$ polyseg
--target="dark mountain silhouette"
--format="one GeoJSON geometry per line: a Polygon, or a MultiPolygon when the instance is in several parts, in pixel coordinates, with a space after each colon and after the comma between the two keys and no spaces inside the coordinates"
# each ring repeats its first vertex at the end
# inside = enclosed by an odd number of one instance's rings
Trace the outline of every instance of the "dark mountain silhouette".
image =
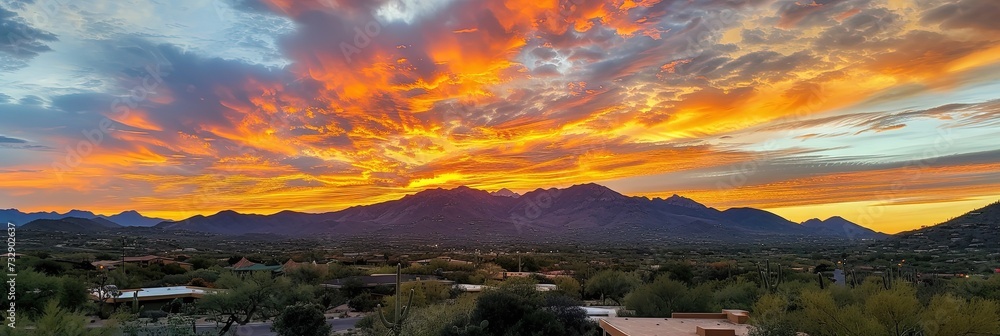
{"type": "Polygon", "coordinates": [[[90,211],[72,210],[64,214],[62,214],[55,212],[41,212],[25,213],[15,209],[4,209],[0,211],[0,222],[9,223],[13,223],[19,226],[38,219],[60,219],[68,217],[92,218],[97,216],[90,211]]]}
{"type": "Polygon", "coordinates": [[[723,216],[730,221],[737,224],[744,229],[756,232],[783,232],[801,234],[819,234],[797,223],[788,220],[776,214],[763,210],[752,208],[731,208],[722,212],[723,216]]]}
{"type": "Polygon", "coordinates": [[[626,196],[600,185],[590,183],[559,189],[535,189],[516,198],[466,187],[450,189],[429,189],[392,201],[363,206],[357,206],[330,213],[314,214],[285,211],[271,215],[241,214],[231,211],[225,211],[209,216],[195,216],[182,221],[162,222],[155,227],[171,230],[186,230],[235,235],[251,233],[267,233],[296,236],[334,235],[343,237],[360,235],[409,237],[426,239],[432,237],[474,241],[511,238],[531,239],[543,241],[644,240],[699,238],[738,240],[753,236],[838,237],[854,239],[870,238],[861,230],[829,230],[836,223],[838,228],[847,228],[854,224],[844,221],[836,221],[827,226],[809,227],[797,224],[766,211],[748,208],[739,208],[721,211],[677,195],[664,199],[626,196]]]}
{"type": "Polygon", "coordinates": [[[915,249],[930,250],[937,252],[943,252],[947,250],[983,249],[1000,250],[1000,202],[996,202],[981,208],[974,210],[939,224],[896,234],[890,242],[915,249]]]}
{"type": "Polygon", "coordinates": [[[810,229],[819,234],[828,236],[845,237],[853,239],[877,239],[886,237],[889,235],[860,226],[841,217],[837,216],[833,216],[825,220],[814,218],[806,221],[801,224],[802,226],[810,229]]]}
{"type": "Polygon", "coordinates": [[[109,216],[100,216],[100,217],[111,221],[123,226],[151,227],[161,222],[165,221],[165,219],[159,218],[145,217],[138,212],[133,210],[128,210],[115,215],[109,216]]]}
{"type": "Polygon", "coordinates": [[[27,223],[19,227],[23,230],[38,231],[52,231],[75,232],[93,232],[121,228],[121,226],[105,219],[100,218],[90,219],[75,217],[67,217],[60,219],[38,219],[27,223]]]}
{"type": "Polygon", "coordinates": [[[66,213],[50,212],[41,212],[25,213],[15,209],[4,209],[0,211],[0,222],[8,223],[13,223],[19,226],[38,219],[61,219],[70,217],[79,218],[101,219],[113,222],[117,225],[126,226],[137,226],[150,227],[166,220],[164,219],[146,217],[135,211],[127,211],[111,216],[97,215],[90,211],[76,210],[71,210],[66,213]]]}
{"type": "Polygon", "coordinates": [[[492,195],[497,196],[502,196],[516,198],[520,197],[521,196],[517,193],[505,188],[489,193],[492,195]]]}

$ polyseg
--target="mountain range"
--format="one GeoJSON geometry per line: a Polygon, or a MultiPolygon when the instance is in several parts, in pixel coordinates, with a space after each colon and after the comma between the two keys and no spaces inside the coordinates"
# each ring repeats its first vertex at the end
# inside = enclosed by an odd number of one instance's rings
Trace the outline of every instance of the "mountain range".
{"type": "Polygon", "coordinates": [[[228,235],[255,234],[276,234],[286,236],[337,236],[408,237],[419,240],[504,241],[508,239],[577,242],[612,238],[623,241],[652,241],[693,238],[724,240],[770,237],[858,239],[879,239],[889,236],[857,225],[840,217],[796,223],[768,211],[751,208],[733,208],[721,211],[679,195],[663,198],[632,197],[623,195],[603,186],[591,183],[564,188],[539,189],[521,194],[506,189],[490,192],[462,186],[452,189],[429,189],[395,200],[325,213],[305,213],[285,211],[270,215],[244,214],[229,210],[206,216],[198,215],[178,222],[145,217],[133,210],[110,216],[99,216],[87,211],[75,210],[62,214],[51,212],[23,213],[14,209],[0,210],[0,219],[23,225],[24,229],[78,232],[105,230],[119,226],[151,226],[165,230],[183,230],[228,235]]]}
{"type": "Polygon", "coordinates": [[[55,220],[67,218],[92,219],[101,219],[109,221],[121,226],[128,226],[151,227],[166,220],[159,218],[146,217],[135,211],[125,211],[115,215],[107,216],[94,214],[93,212],[80,210],[71,210],[65,213],[51,212],[34,212],[28,213],[22,212],[16,209],[0,209],[0,222],[7,223],[13,223],[20,226],[36,220],[44,219],[49,220],[55,220]]]}
{"type": "Polygon", "coordinates": [[[52,212],[23,213],[14,209],[0,210],[0,221],[13,222],[30,231],[92,232],[119,229],[125,226],[140,226],[163,230],[185,230],[223,235],[274,234],[285,236],[342,237],[409,237],[417,241],[455,240],[469,242],[492,240],[502,242],[512,239],[564,242],[615,241],[663,241],[669,239],[707,238],[717,240],[745,241],[759,239],[888,239],[879,243],[938,253],[949,249],[1000,250],[1000,201],[972,211],[939,224],[890,236],[858,225],[838,216],[795,223],[771,212],[753,208],[732,208],[720,211],[679,195],[663,198],[629,197],[597,184],[584,184],[562,189],[537,189],[522,195],[506,189],[490,192],[465,187],[426,190],[392,201],[318,214],[284,211],[271,215],[243,214],[228,210],[207,216],[199,215],[178,222],[146,217],[132,210],[111,216],[100,216],[88,211],[73,210],[63,214],[52,212]]]}
{"type": "Polygon", "coordinates": [[[597,238],[602,239],[655,241],[661,238],[696,238],[736,240],[748,237],[770,237],[777,236],[852,239],[880,239],[888,236],[835,217],[825,220],[814,219],[800,224],[763,210],[751,208],[736,208],[720,211],[679,195],[664,198],[631,197],[623,195],[599,184],[582,184],[563,189],[538,189],[520,195],[507,189],[491,192],[465,187],[450,189],[429,189],[392,201],[348,208],[340,211],[316,214],[283,211],[272,215],[242,214],[232,211],[224,211],[208,216],[199,215],[180,221],[166,221],[155,226],[167,230],[185,230],[230,235],[253,233],[301,236],[334,235],[343,237],[358,236],[433,238],[474,241],[515,238],[548,241],[586,241],[597,238]]]}

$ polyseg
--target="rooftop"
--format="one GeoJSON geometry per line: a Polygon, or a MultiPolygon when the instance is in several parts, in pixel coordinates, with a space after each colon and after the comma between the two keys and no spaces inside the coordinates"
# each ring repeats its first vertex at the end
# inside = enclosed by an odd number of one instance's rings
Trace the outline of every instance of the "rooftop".
{"type": "Polygon", "coordinates": [[[236,268],[232,268],[233,271],[262,271],[281,272],[283,269],[283,265],[276,265],[270,266],[262,264],[253,264],[248,266],[236,268]]]}
{"type": "Polygon", "coordinates": [[[748,325],[744,324],[749,316],[745,311],[727,310],[720,313],[676,313],[670,318],[642,318],[610,317],[600,319],[600,325],[606,335],[613,336],[692,336],[696,335],[703,336],[747,336],[749,332],[748,325]]]}
{"type": "MultiPolygon", "coordinates": [[[[184,298],[188,297],[195,298],[200,298],[207,294],[219,291],[219,289],[215,289],[195,286],[173,286],[169,287],[157,287],[121,290],[121,295],[115,298],[110,298],[106,301],[110,303],[119,302],[125,302],[130,301],[136,298],[140,301],[162,300],[178,298],[184,298]]],[[[96,289],[90,293],[96,298],[98,294],[96,289]]]]}

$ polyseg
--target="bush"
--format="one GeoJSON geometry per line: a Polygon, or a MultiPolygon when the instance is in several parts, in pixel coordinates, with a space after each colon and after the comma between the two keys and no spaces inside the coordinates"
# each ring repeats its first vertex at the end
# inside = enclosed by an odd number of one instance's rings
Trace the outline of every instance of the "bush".
{"type": "Polygon", "coordinates": [[[186,261],[192,264],[192,268],[196,270],[206,269],[211,267],[217,264],[217,262],[206,258],[200,257],[196,257],[186,261]]]}
{"type": "Polygon", "coordinates": [[[33,267],[35,271],[48,275],[52,276],[56,276],[62,274],[66,271],[66,267],[60,263],[55,261],[49,260],[39,260],[33,267]]]}
{"type": "Polygon", "coordinates": [[[373,310],[380,302],[379,300],[369,293],[362,293],[348,301],[348,306],[352,309],[356,311],[363,312],[368,312],[373,310]]]}
{"type": "Polygon", "coordinates": [[[296,304],[285,308],[275,320],[271,329],[281,336],[324,336],[329,335],[331,331],[331,327],[327,322],[322,310],[316,305],[308,305],[296,304]]]}
{"type": "Polygon", "coordinates": [[[178,274],[174,275],[167,275],[162,279],[165,284],[174,285],[180,285],[188,283],[191,279],[190,276],[183,274],[178,274]]]}
{"type": "Polygon", "coordinates": [[[588,279],[586,283],[586,294],[603,299],[610,299],[615,302],[620,304],[625,296],[641,283],[637,276],[620,271],[605,270],[588,279]]]}
{"type": "Polygon", "coordinates": [[[221,273],[217,270],[209,269],[201,269],[193,271],[186,273],[192,278],[201,278],[210,283],[215,282],[219,279],[221,273]]]}
{"type": "Polygon", "coordinates": [[[162,272],[169,275],[178,275],[187,273],[187,270],[177,264],[166,264],[161,267],[162,272]]]}

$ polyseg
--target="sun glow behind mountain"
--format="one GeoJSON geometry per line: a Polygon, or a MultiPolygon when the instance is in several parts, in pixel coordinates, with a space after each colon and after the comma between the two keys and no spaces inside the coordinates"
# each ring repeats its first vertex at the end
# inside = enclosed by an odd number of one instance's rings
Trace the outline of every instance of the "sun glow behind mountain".
{"type": "Polygon", "coordinates": [[[428,188],[464,185],[486,190],[508,188],[518,192],[597,181],[625,194],[666,197],[677,193],[717,208],[748,206],[769,209],[794,220],[836,215],[890,233],[927,225],[1000,199],[1000,145],[995,141],[1000,115],[1000,23],[984,13],[1000,13],[996,1],[744,0],[323,1],[249,0],[184,4],[110,3],[89,8],[45,6],[42,1],[0,8],[0,23],[20,38],[0,44],[0,204],[27,211],[83,208],[108,213],[134,209],[153,216],[175,219],[227,209],[243,212],[328,211],[394,199],[428,188]]]}

